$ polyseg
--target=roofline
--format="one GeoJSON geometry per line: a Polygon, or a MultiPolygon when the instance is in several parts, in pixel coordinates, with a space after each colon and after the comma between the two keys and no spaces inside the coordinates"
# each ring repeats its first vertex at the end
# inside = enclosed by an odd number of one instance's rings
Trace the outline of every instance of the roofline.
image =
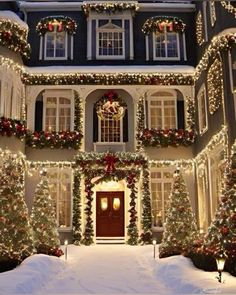
{"type": "MultiPolygon", "coordinates": [[[[19,1],[19,7],[26,12],[37,11],[53,11],[58,10],[69,11],[73,10],[74,11],[80,11],[82,10],[81,6],[85,3],[86,3],[90,2],[83,1],[85,2],[40,2],[34,1],[36,2],[19,1]]],[[[176,12],[176,9],[178,9],[178,12],[191,12],[195,11],[195,4],[181,3],[167,3],[169,2],[163,3],[139,3],[135,1],[138,5],[139,9],[139,11],[157,11],[176,12]]],[[[104,3],[104,1],[98,1],[95,3],[100,3],[98,2],[104,3]]]]}

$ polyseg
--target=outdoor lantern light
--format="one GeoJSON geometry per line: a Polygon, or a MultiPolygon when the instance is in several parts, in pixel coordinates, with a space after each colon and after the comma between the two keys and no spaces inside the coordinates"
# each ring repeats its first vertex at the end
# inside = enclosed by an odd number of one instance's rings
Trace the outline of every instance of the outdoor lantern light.
{"type": "Polygon", "coordinates": [[[154,247],[153,250],[154,251],[153,256],[155,260],[155,256],[156,252],[155,254],[156,250],[156,240],[153,240],[152,243],[154,247]]]}
{"type": "Polygon", "coordinates": [[[224,268],[225,262],[225,257],[223,256],[219,257],[216,258],[216,259],[218,274],[219,272],[219,276],[217,277],[219,282],[221,283],[222,281],[222,273],[224,268]]]}
{"type": "Polygon", "coordinates": [[[67,260],[67,252],[68,240],[66,240],[64,241],[65,249],[65,260],[67,260]]]}

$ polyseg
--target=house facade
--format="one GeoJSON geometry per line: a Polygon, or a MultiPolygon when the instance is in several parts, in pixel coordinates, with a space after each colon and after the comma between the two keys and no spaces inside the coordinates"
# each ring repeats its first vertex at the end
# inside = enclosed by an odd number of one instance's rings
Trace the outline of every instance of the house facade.
{"type": "Polygon", "coordinates": [[[46,169],[57,214],[58,229],[62,240],[66,238],[78,243],[127,242],[131,244],[148,241],[152,234],[157,238],[161,237],[165,220],[165,214],[174,171],[178,166],[183,173],[190,194],[191,202],[201,232],[205,232],[214,216],[219,200],[225,165],[236,134],[235,114],[236,84],[236,6],[233,1],[172,1],[41,1],[2,2],[0,9],[0,100],[1,130],[0,146],[2,150],[9,149],[12,153],[21,152],[26,162],[25,191],[27,205],[31,210],[34,190],[39,181],[40,173],[46,169]]]}

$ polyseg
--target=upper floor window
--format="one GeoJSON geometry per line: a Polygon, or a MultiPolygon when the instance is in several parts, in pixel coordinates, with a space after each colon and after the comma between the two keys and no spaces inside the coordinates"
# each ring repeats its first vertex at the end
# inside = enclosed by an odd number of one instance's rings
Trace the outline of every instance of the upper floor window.
{"type": "Polygon", "coordinates": [[[206,98],[206,91],[205,87],[202,87],[199,92],[198,97],[198,110],[199,126],[199,130],[200,134],[202,134],[207,131],[208,127],[207,111],[206,98]]]}
{"type": "Polygon", "coordinates": [[[124,46],[125,42],[124,37],[124,30],[123,28],[113,24],[109,19],[109,22],[105,25],[97,29],[97,58],[124,58],[124,46]]]}
{"type": "Polygon", "coordinates": [[[154,54],[153,59],[156,60],[165,59],[169,59],[178,60],[180,57],[179,38],[179,34],[174,32],[167,32],[166,30],[162,33],[153,33],[154,40],[153,41],[153,50],[154,54]]]}
{"type": "Polygon", "coordinates": [[[45,59],[66,59],[67,57],[67,34],[64,30],[64,32],[57,32],[56,27],[53,32],[49,32],[45,34],[45,59]]]}
{"type": "Polygon", "coordinates": [[[50,60],[60,60],[73,59],[73,35],[75,33],[77,26],[74,20],[68,17],[64,16],[50,16],[42,19],[38,24],[36,28],[37,33],[40,35],[39,59],[50,60]]]}
{"type": "Polygon", "coordinates": [[[149,128],[160,129],[173,129],[177,128],[177,98],[176,93],[164,92],[158,92],[151,96],[151,97],[148,102],[149,102],[149,128]]]}
{"type": "Polygon", "coordinates": [[[146,50],[146,60],[178,60],[182,59],[187,60],[186,50],[185,33],[185,25],[182,20],[175,17],[165,16],[157,16],[146,20],[142,28],[143,33],[145,34],[146,50]]]}

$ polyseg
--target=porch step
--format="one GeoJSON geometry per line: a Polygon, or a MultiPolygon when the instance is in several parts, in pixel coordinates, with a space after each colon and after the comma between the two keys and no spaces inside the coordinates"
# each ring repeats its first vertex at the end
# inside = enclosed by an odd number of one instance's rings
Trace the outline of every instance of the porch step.
{"type": "Polygon", "coordinates": [[[97,245],[102,244],[100,245],[117,244],[125,244],[125,238],[123,237],[97,237],[96,239],[96,243],[97,245]]]}

